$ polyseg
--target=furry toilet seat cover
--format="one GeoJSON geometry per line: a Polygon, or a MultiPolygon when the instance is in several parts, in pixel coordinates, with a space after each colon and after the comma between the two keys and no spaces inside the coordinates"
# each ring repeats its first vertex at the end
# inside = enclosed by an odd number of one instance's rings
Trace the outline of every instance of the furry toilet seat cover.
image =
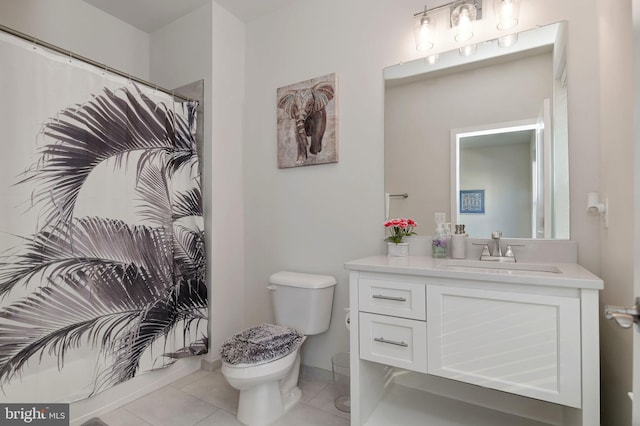
{"type": "Polygon", "coordinates": [[[295,328],[264,323],[243,331],[231,337],[224,342],[221,347],[220,352],[222,359],[227,363],[232,365],[243,364],[258,364],[278,359],[287,355],[296,350],[301,344],[305,336],[295,328]]]}

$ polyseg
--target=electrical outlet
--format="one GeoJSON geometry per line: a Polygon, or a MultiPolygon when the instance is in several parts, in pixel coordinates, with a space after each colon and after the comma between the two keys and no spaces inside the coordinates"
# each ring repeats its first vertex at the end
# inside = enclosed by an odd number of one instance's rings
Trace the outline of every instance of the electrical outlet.
{"type": "Polygon", "coordinates": [[[444,224],[446,220],[446,213],[442,212],[436,212],[435,215],[435,223],[438,224],[444,224]]]}

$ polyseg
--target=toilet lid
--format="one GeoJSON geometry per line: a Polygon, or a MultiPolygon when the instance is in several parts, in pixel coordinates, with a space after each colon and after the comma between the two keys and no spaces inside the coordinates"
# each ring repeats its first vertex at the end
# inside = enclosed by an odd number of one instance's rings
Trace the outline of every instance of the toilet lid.
{"type": "Polygon", "coordinates": [[[278,359],[285,356],[298,349],[304,339],[304,335],[294,328],[264,323],[234,335],[223,343],[220,349],[220,353],[223,361],[231,365],[244,364],[258,364],[278,359]]]}

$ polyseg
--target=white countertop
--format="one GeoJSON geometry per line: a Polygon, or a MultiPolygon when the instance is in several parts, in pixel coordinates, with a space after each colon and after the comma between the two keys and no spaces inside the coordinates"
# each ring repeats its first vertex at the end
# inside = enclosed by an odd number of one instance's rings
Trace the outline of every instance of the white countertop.
{"type": "Polygon", "coordinates": [[[602,290],[604,285],[603,280],[576,263],[558,263],[542,262],[530,263],[518,262],[515,267],[524,268],[529,264],[535,269],[546,265],[557,268],[560,272],[548,272],[536,270],[525,270],[509,269],[509,264],[503,263],[499,265],[488,262],[482,262],[482,267],[472,267],[458,266],[455,259],[435,259],[429,256],[418,256],[396,257],[384,255],[377,255],[350,261],[345,263],[345,269],[349,270],[360,271],[401,274],[430,277],[499,282],[530,285],[602,290]]]}

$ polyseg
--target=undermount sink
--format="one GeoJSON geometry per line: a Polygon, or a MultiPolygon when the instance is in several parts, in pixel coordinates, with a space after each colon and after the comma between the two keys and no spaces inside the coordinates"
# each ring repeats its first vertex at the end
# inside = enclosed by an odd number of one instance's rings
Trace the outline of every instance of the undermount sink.
{"type": "Polygon", "coordinates": [[[520,272],[549,273],[557,274],[562,272],[557,266],[550,264],[539,264],[490,261],[468,260],[460,260],[450,259],[443,262],[441,266],[447,269],[464,270],[479,270],[477,269],[490,270],[520,272]]]}

